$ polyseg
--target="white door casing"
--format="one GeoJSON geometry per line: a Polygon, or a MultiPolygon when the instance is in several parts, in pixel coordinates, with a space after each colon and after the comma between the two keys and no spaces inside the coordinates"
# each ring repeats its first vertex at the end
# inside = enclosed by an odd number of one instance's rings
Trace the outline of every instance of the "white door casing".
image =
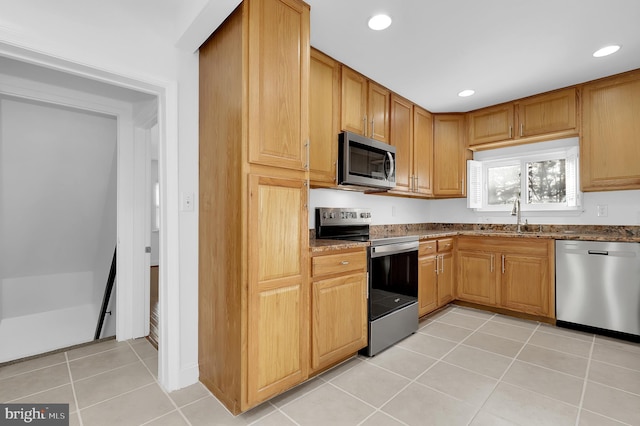
{"type": "MultiPolygon", "coordinates": [[[[145,130],[150,122],[133,116],[133,104],[91,94],[13,77],[0,79],[0,93],[8,95],[112,115],[117,118],[117,182],[117,295],[116,337],[119,341],[145,336],[148,331],[148,280],[145,276],[148,272],[145,249],[148,244],[149,216],[146,196],[148,167],[145,130]]],[[[165,389],[174,390],[180,388],[180,353],[179,270],[178,145],[177,82],[139,80],[40,53],[0,41],[0,55],[13,59],[157,96],[157,120],[159,128],[159,153],[160,211],[161,220],[160,231],[159,310],[159,321],[158,380],[165,389]]]]}

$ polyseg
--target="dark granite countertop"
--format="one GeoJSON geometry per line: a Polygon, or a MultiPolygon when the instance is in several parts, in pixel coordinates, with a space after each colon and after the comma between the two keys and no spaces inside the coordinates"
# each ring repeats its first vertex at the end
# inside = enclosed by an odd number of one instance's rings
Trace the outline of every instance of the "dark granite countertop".
{"type": "MultiPolygon", "coordinates": [[[[640,226],[590,225],[529,225],[522,233],[516,233],[516,225],[492,224],[446,224],[424,223],[422,224],[379,225],[371,225],[370,232],[371,238],[378,238],[394,236],[417,235],[420,240],[453,237],[457,235],[510,238],[527,238],[565,240],[596,241],[631,242],[640,243],[640,226]]],[[[310,248],[312,253],[368,246],[368,243],[337,240],[315,240],[315,232],[311,230],[310,248]]]]}

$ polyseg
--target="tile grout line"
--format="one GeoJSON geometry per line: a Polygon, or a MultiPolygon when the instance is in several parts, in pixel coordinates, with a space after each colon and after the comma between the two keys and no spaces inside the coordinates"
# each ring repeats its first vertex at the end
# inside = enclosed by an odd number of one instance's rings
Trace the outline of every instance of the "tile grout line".
{"type": "MultiPolygon", "coordinates": [[[[527,340],[522,346],[516,355],[512,358],[511,362],[507,367],[502,374],[497,380],[492,389],[484,401],[480,406],[468,424],[469,426],[484,407],[501,382],[503,384],[503,379],[515,362],[520,354],[526,346],[540,326],[539,322],[536,327],[532,330],[531,334],[527,340]]],[[[497,414],[492,413],[490,414],[496,415],[501,418],[503,418],[502,416],[497,414]]]]}
{"type": "Polygon", "coordinates": [[[593,352],[595,344],[595,334],[592,339],[589,355],[587,363],[587,367],[583,383],[581,395],[579,402],[577,416],[575,424],[577,426],[579,425],[580,418],[587,386],[593,352]]]}
{"type": "MultiPolygon", "coordinates": [[[[472,331],[472,332],[439,358],[435,358],[404,348],[400,347],[401,349],[437,360],[413,379],[409,379],[405,376],[401,376],[411,381],[396,393],[380,405],[381,408],[395,398],[412,384],[415,384],[426,387],[436,392],[461,402],[466,405],[472,406],[466,402],[445,393],[441,391],[422,384],[416,381],[425,374],[439,362],[443,360],[448,355],[457,348],[480,328],[490,321],[490,320],[496,316],[493,314],[474,330],[466,329],[472,331]]],[[[376,408],[376,410],[368,417],[359,424],[360,425],[375,413],[381,411],[380,408],[376,408]]],[[[455,307],[442,316],[444,317],[450,313],[456,311],[455,307]]],[[[395,420],[399,420],[389,414],[390,413],[382,412],[395,420]]],[[[462,328],[458,326],[441,322],[445,324],[462,328]]],[[[377,366],[383,369],[389,371],[383,367],[377,366]]],[[[432,322],[438,322],[437,319],[432,322]]],[[[476,317],[472,318],[481,319],[476,317]]],[[[401,423],[405,424],[407,423],[401,422],[401,423]]]]}
{"type": "Polygon", "coordinates": [[[67,352],[64,352],[65,359],[70,381],[72,393],[76,407],[76,411],[80,426],[84,425],[78,402],[77,396],[74,383],[73,377],[70,366],[70,362],[68,357],[67,352]]]}
{"type": "MultiPolygon", "coordinates": [[[[131,350],[132,350],[142,365],[152,377],[156,385],[165,395],[170,402],[174,407],[181,417],[186,421],[187,425],[192,426],[191,422],[188,419],[177,405],[174,400],[170,397],[168,393],[159,382],[157,378],[157,372],[155,376],[153,373],[133,347],[131,343],[131,340],[127,340],[126,342],[131,350]]],[[[170,411],[154,419],[152,419],[142,424],[146,424],[157,419],[165,416],[171,413],[170,411]]]]}

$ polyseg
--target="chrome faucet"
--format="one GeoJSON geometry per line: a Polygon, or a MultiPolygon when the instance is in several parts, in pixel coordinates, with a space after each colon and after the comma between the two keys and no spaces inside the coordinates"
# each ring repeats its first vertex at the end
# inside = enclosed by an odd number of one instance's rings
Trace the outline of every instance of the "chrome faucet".
{"type": "Polygon", "coordinates": [[[516,216],[517,224],[517,233],[521,233],[522,232],[521,227],[521,213],[520,198],[519,196],[515,199],[511,213],[512,216],[516,216]]]}

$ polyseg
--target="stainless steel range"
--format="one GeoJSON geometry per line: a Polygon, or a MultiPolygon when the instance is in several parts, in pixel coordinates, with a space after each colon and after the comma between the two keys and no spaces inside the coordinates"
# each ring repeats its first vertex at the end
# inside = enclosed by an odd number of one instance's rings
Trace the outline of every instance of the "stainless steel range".
{"type": "Polygon", "coordinates": [[[371,212],[367,209],[335,208],[316,208],[316,238],[361,241],[369,241],[368,261],[369,285],[368,297],[369,345],[361,351],[368,356],[373,356],[411,334],[418,330],[418,250],[419,242],[417,236],[395,236],[370,238],[369,227],[371,220],[371,212]]]}

